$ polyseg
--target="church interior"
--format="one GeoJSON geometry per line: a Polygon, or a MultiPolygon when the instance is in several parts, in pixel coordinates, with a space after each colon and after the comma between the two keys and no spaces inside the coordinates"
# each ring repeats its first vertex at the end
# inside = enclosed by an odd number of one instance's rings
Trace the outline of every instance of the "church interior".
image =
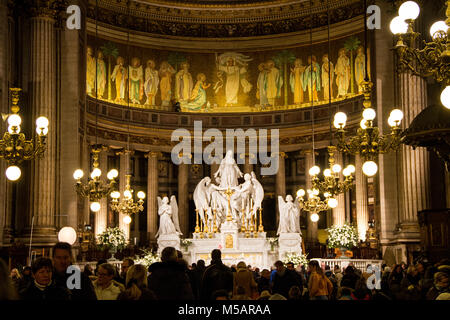
{"type": "MultiPolygon", "coordinates": [[[[277,239],[281,256],[283,235],[298,234],[295,249],[311,258],[337,259],[341,253],[352,259],[380,261],[389,264],[450,258],[450,90],[449,1],[415,1],[421,12],[399,0],[130,0],[16,1],[0,0],[0,102],[2,139],[0,145],[0,255],[10,266],[27,265],[37,257],[50,256],[53,244],[70,237],[77,261],[85,262],[139,255],[143,249],[160,253],[163,237],[195,261],[214,248],[229,249],[253,241],[264,248],[264,265],[271,266],[277,258],[273,245],[277,239]],[[347,226],[358,234],[353,246],[331,246],[330,229],[347,226]],[[98,247],[99,237],[113,227],[124,235],[125,243],[116,252],[98,247]],[[201,252],[202,240],[207,250],[201,252]]],[[[252,262],[251,250],[242,246],[252,262]]]]}

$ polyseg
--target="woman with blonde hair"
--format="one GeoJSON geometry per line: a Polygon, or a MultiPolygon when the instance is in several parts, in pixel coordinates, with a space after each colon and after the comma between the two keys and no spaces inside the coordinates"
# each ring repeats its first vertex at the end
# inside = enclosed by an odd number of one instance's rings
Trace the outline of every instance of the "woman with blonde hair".
{"type": "Polygon", "coordinates": [[[126,289],[118,296],[118,300],[156,300],[154,293],[148,289],[147,272],[147,268],[142,265],[138,264],[136,265],[132,265],[128,270],[126,276],[126,289]]]}
{"type": "Polygon", "coordinates": [[[251,298],[256,298],[257,290],[257,285],[254,279],[252,272],[248,269],[246,263],[242,261],[237,264],[237,272],[234,273],[233,288],[233,296],[240,295],[244,295],[251,298]],[[239,286],[243,292],[241,294],[238,290],[239,286]]]}

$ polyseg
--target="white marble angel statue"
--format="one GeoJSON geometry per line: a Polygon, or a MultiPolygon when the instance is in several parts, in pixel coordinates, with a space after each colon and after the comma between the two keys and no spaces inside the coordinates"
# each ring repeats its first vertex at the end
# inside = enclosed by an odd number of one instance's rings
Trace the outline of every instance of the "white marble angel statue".
{"type": "Polygon", "coordinates": [[[214,172],[214,176],[217,180],[218,176],[220,179],[220,187],[225,189],[234,187],[238,186],[238,178],[241,178],[243,175],[238,166],[233,156],[233,151],[228,150],[226,154],[225,158],[223,158],[220,164],[219,168],[215,174],[214,172]]]}
{"type": "Polygon", "coordinates": [[[301,233],[299,220],[300,216],[300,208],[297,201],[294,202],[293,197],[289,194],[286,198],[286,203],[283,199],[282,196],[278,196],[279,214],[280,214],[279,225],[277,235],[281,233],[301,233]]]}
{"type": "MultiPolygon", "coordinates": [[[[206,224],[205,215],[205,211],[208,215],[210,212],[210,210],[206,210],[211,206],[211,200],[212,186],[210,177],[205,177],[198,183],[193,193],[193,197],[196,209],[197,209],[201,219],[205,225],[206,224]]],[[[207,218],[210,220],[210,217],[207,218]]]]}
{"type": "Polygon", "coordinates": [[[233,188],[235,191],[231,197],[231,201],[232,213],[233,216],[236,220],[241,221],[242,217],[239,213],[246,215],[246,219],[250,219],[250,197],[253,188],[250,174],[246,173],[244,177],[245,182],[238,186],[233,188]]]}
{"type": "Polygon", "coordinates": [[[160,217],[160,224],[159,229],[156,235],[156,238],[163,235],[169,235],[173,234],[178,235],[182,235],[179,225],[178,213],[178,209],[177,202],[175,196],[171,196],[170,203],[168,197],[161,198],[157,196],[158,202],[158,213],[160,217]]]}
{"type": "Polygon", "coordinates": [[[261,184],[256,178],[254,171],[252,171],[251,174],[251,181],[253,186],[252,190],[251,197],[253,201],[253,213],[251,213],[255,216],[259,208],[262,208],[262,202],[264,198],[264,190],[261,184]]]}

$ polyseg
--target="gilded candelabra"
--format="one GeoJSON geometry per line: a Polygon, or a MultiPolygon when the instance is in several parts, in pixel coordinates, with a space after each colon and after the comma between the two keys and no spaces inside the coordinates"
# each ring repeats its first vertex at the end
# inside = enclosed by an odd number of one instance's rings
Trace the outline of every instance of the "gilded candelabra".
{"type": "Polygon", "coordinates": [[[20,88],[10,88],[11,95],[12,99],[11,114],[2,115],[5,120],[7,117],[8,126],[8,130],[4,133],[3,138],[0,142],[0,158],[4,158],[8,163],[8,167],[6,171],[6,175],[9,180],[15,181],[21,177],[21,169],[17,166],[25,160],[31,160],[37,158],[42,158],[46,148],[46,136],[48,132],[48,128],[49,122],[47,118],[42,116],[36,119],[36,131],[37,133],[36,142],[33,142],[33,139],[27,141],[25,134],[21,132],[21,126],[22,120],[18,113],[20,109],[19,104],[18,106],[20,88]]]}
{"type": "Polygon", "coordinates": [[[126,177],[126,184],[125,189],[123,193],[123,197],[120,201],[119,199],[121,195],[119,191],[113,191],[110,195],[112,199],[111,202],[111,206],[112,210],[116,211],[124,215],[124,221],[128,225],[131,221],[131,215],[136,214],[143,211],[144,209],[143,205],[145,197],[145,193],[143,191],[139,191],[137,194],[138,201],[137,199],[136,203],[133,197],[134,190],[131,189],[130,183],[131,175],[127,174],[126,177]]]}
{"type": "Polygon", "coordinates": [[[420,8],[418,4],[413,1],[408,1],[402,4],[399,9],[399,16],[395,17],[391,22],[390,27],[392,33],[399,36],[395,49],[398,60],[398,71],[401,72],[409,71],[415,75],[422,77],[432,77],[438,82],[442,84],[446,88],[442,91],[441,98],[441,102],[446,108],[450,108],[450,43],[449,39],[450,31],[450,0],[446,1],[446,21],[438,21],[431,26],[430,31],[431,41],[423,41],[420,49],[416,40],[421,34],[414,32],[414,23],[420,13],[420,8]]]}
{"type": "Polygon", "coordinates": [[[336,137],[338,141],[337,145],[337,149],[342,152],[355,155],[359,154],[365,161],[362,168],[365,175],[372,176],[376,174],[378,167],[375,161],[378,155],[398,150],[401,144],[401,135],[402,131],[400,125],[403,118],[403,112],[398,109],[393,109],[387,122],[391,128],[391,133],[384,135],[380,135],[380,131],[378,127],[374,126],[374,120],[376,116],[376,112],[371,106],[371,93],[373,84],[367,79],[362,83],[364,96],[364,108],[360,125],[355,135],[349,139],[346,139],[346,130],[344,129],[347,119],[346,113],[340,112],[336,113],[334,120],[334,125],[337,129],[336,137]]]}
{"type": "Polygon", "coordinates": [[[84,174],[82,170],[78,169],[74,172],[73,176],[76,182],[75,188],[78,195],[88,198],[91,203],[90,207],[93,212],[98,212],[101,206],[100,205],[99,200],[108,196],[116,187],[116,183],[115,179],[118,175],[118,171],[115,169],[110,170],[107,175],[108,180],[110,181],[108,185],[106,185],[100,180],[101,172],[99,168],[99,164],[98,160],[99,154],[105,148],[95,144],[91,150],[93,155],[93,169],[87,183],[83,183],[81,180],[84,174]]]}
{"type": "Polygon", "coordinates": [[[326,198],[329,207],[334,208],[337,206],[336,196],[347,191],[353,187],[353,177],[352,175],[355,171],[355,166],[350,165],[343,169],[340,165],[335,163],[334,155],[337,148],[334,146],[328,146],[329,162],[329,167],[323,171],[324,176],[324,180],[319,179],[318,175],[320,168],[316,166],[310,169],[310,173],[312,177],[312,188],[320,191],[326,198]],[[342,182],[340,179],[340,175],[341,169],[345,178],[342,182]]]}
{"type": "Polygon", "coordinates": [[[307,190],[308,194],[308,200],[304,200],[305,192],[304,188],[297,191],[297,198],[302,209],[308,212],[311,212],[311,219],[313,222],[317,222],[319,218],[318,213],[322,211],[328,210],[330,208],[327,201],[323,201],[319,196],[319,189],[307,190]]]}

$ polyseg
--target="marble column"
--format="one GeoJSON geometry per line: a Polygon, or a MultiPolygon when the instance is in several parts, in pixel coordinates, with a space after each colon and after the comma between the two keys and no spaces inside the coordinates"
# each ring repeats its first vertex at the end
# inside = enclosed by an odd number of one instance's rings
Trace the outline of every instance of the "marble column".
{"type": "Polygon", "coordinates": [[[244,170],[243,174],[248,173],[250,174],[253,170],[253,163],[251,163],[252,160],[250,159],[254,159],[256,156],[255,154],[251,153],[245,153],[244,158],[245,156],[244,170]]]}
{"type": "Polygon", "coordinates": [[[365,241],[366,239],[366,232],[368,228],[369,216],[368,204],[367,187],[367,178],[362,171],[363,160],[360,155],[356,155],[355,160],[355,166],[356,170],[355,175],[355,181],[356,203],[356,217],[358,234],[360,240],[365,241]]]}
{"type": "Polygon", "coordinates": [[[161,153],[152,151],[145,155],[148,159],[147,193],[147,241],[154,241],[157,239],[155,237],[158,230],[158,207],[157,203],[158,191],[158,158],[161,153]]]}
{"type": "MultiPolygon", "coordinates": [[[[96,235],[100,234],[104,232],[108,226],[108,197],[103,197],[99,202],[101,207],[99,211],[95,215],[95,233],[96,235]]],[[[106,177],[107,173],[107,151],[102,151],[98,154],[99,156],[99,167],[102,173],[100,177],[104,185],[108,182],[106,177]]],[[[86,174],[90,174],[91,170],[86,174]]]]}
{"type": "MultiPolygon", "coordinates": [[[[306,238],[307,242],[314,243],[318,243],[318,222],[311,221],[311,212],[307,212],[307,233],[306,238]]],[[[314,167],[313,150],[304,150],[305,158],[305,177],[306,187],[305,191],[312,188],[311,178],[309,174],[309,170],[313,165],[314,167]]],[[[308,195],[306,193],[305,200],[306,200],[308,195]]]]}
{"type": "Polygon", "coordinates": [[[279,213],[278,200],[278,196],[282,196],[284,200],[286,196],[286,187],[285,166],[285,158],[288,156],[283,152],[279,152],[278,155],[279,165],[278,170],[276,176],[276,192],[275,196],[276,206],[276,221],[277,227],[279,224],[279,213]]]}
{"type": "MultiPolygon", "coordinates": [[[[338,202],[338,204],[336,208],[332,209],[333,221],[333,225],[342,226],[343,226],[346,221],[345,199],[345,193],[341,193],[336,196],[336,198],[338,202]]],[[[342,153],[338,151],[335,151],[334,155],[335,163],[341,165],[342,168],[344,168],[344,163],[342,155],[342,153]]],[[[339,175],[342,176],[342,170],[339,175]]]]}
{"type": "MultiPolygon", "coordinates": [[[[33,245],[51,245],[57,241],[57,237],[55,224],[56,204],[59,194],[56,182],[57,167],[56,138],[59,124],[57,120],[56,95],[56,78],[57,72],[55,21],[53,16],[54,12],[49,8],[39,8],[37,15],[30,18],[30,35],[29,88],[29,99],[33,121],[41,116],[46,116],[49,121],[49,129],[46,142],[47,144],[45,154],[42,159],[31,161],[30,191],[29,200],[28,225],[30,227],[34,216],[33,245]]],[[[42,4],[44,7],[51,4],[42,4]]]]}
{"type": "Polygon", "coordinates": [[[189,164],[181,163],[178,167],[178,197],[177,202],[178,202],[180,229],[184,237],[189,237],[189,198],[188,200],[189,194],[188,186],[189,164]]]}
{"type": "MultiPolygon", "coordinates": [[[[118,153],[120,157],[119,187],[119,191],[121,195],[120,201],[122,200],[126,186],[126,175],[130,173],[130,155],[131,151],[127,150],[118,153]]],[[[131,239],[130,238],[130,224],[124,224],[123,220],[125,216],[123,213],[119,213],[115,211],[114,214],[119,214],[119,227],[124,233],[127,240],[131,239]]],[[[130,217],[134,220],[137,217],[135,216],[130,217]]],[[[137,192],[134,192],[134,196],[135,196],[137,192]]],[[[131,185],[131,180],[130,183],[131,185]]]]}
{"type": "MultiPolygon", "coordinates": [[[[429,155],[425,148],[418,148],[414,151],[411,146],[402,145],[401,150],[401,200],[400,215],[401,233],[398,235],[402,238],[414,239],[418,242],[420,238],[418,220],[418,212],[425,209],[429,209],[430,172],[429,163],[429,155]]],[[[412,121],[427,105],[426,85],[426,81],[408,72],[400,74],[399,79],[399,87],[401,108],[404,113],[404,118],[402,122],[403,129],[408,128],[412,121]]]]}

